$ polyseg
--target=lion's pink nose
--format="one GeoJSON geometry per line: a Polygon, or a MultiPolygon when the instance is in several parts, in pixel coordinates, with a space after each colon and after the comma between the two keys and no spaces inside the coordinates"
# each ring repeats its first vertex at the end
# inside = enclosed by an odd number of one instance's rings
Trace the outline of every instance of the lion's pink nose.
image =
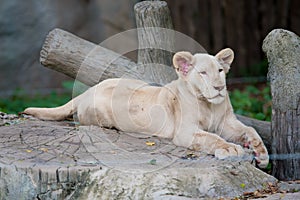
{"type": "Polygon", "coordinates": [[[215,89],[219,91],[223,90],[225,87],[226,86],[214,86],[215,89]]]}

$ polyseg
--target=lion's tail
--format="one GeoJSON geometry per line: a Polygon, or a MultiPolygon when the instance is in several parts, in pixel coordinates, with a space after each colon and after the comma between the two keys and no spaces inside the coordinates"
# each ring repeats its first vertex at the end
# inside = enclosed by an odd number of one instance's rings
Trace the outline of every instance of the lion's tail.
{"type": "Polygon", "coordinates": [[[79,101],[79,96],[71,100],[65,104],[61,106],[53,108],[41,108],[31,107],[24,110],[21,114],[26,114],[31,115],[37,118],[44,120],[62,120],[70,116],[76,112],[77,110],[78,105],[79,101]]]}

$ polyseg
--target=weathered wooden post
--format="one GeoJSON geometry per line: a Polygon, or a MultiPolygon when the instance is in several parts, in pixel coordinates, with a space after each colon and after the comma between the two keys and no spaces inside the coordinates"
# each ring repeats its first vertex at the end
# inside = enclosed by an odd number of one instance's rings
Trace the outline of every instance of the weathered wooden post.
{"type": "Polygon", "coordinates": [[[164,84],[168,83],[177,78],[175,71],[169,66],[172,66],[172,60],[174,45],[174,33],[170,30],[173,30],[172,20],[171,18],[169,9],[165,1],[143,1],[134,5],[134,9],[136,20],[137,30],[139,47],[138,52],[138,61],[139,67],[143,67],[146,75],[143,79],[146,80],[151,77],[150,81],[157,83],[164,84]]]}
{"type": "Polygon", "coordinates": [[[281,180],[291,180],[300,179],[300,37],[293,33],[279,28],[269,33],[265,39],[263,45],[263,49],[267,56],[269,63],[269,72],[268,76],[271,84],[272,99],[272,121],[271,125],[272,143],[273,165],[273,175],[281,180]]]}

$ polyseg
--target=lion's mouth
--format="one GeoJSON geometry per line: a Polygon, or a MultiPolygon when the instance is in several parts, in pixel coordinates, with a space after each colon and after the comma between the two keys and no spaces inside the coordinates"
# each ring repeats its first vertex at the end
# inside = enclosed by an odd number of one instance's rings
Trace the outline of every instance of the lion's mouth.
{"type": "Polygon", "coordinates": [[[213,99],[220,97],[225,97],[223,95],[219,94],[215,96],[210,98],[206,98],[210,100],[213,99]]]}

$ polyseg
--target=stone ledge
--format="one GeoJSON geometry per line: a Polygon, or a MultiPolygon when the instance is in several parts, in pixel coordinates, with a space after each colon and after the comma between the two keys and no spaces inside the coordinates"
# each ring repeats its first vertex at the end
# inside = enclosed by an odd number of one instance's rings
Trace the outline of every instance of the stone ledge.
{"type": "Polygon", "coordinates": [[[240,160],[228,160],[220,161],[209,155],[190,151],[184,148],[174,146],[171,141],[153,136],[131,133],[124,133],[114,130],[95,127],[77,127],[71,122],[47,122],[38,120],[14,118],[5,126],[0,126],[0,143],[1,149],[0,172],[0,199],[96,199],[100,197],[104,199],[128,198],[141,199],[156,199],[185,198],[192,199],[220,197],[233,197],[241,195],[247,191],[254,191],[263,187],[266,182],[277,182],[275,178],[252,166],[248,161],[240,160]]]}

